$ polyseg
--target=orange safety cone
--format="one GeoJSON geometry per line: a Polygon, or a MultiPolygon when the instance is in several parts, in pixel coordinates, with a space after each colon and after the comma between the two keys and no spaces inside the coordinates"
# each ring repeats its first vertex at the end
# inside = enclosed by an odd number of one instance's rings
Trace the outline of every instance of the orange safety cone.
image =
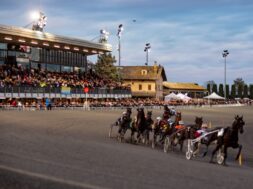
{"type": "Polygon", "coordinates": [[[242,154],[240,154],[239,159],[239,164],[241,167],[242,163],[242,154]]]}

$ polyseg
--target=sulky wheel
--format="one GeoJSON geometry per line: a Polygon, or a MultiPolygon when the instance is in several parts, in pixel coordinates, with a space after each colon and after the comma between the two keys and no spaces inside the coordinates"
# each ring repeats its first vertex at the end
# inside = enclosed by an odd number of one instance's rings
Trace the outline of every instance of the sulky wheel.
{"type": "Polygon", "coordinates": [[[167,153],[168,153],[168,151],[171,145],[170,138],[171,137],[167,136],[166,137],[164,140],[164,152],[167,153]]]}
{"type": "Polygon", "coordinates": [[[224,160],[224,154],[221,149],[219,149],[217,155],[217,162],[219,165],[223,164],[224,160]]]}

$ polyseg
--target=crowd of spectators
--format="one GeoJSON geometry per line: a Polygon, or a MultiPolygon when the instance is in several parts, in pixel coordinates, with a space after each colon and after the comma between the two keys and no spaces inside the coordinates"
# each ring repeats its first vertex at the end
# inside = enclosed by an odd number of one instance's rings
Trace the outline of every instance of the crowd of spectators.
{"type": "Polygon", "coordinates": [[[24,69],[20,66],[21,67],[6,65],[0,65],[0,87],[57,87],[61,87],[82,88],[86,87],[93,88],[100,87],[114,89],[122,89],[127,87],[122,86],[120,82],[112,81],[114,80],[102,78],[98,75],[91,71],[87,74],[83,73],[71,72],[52,72],[40,69],[24,69]]]}
{"type": "MultiPolygon", "coordinates": [[[[160,100],[147,98],[143,99],[139,98],[126,98],[124,99],[89,99],[86,101],[83,99],[50,99],[50,106],[52,106],[52,109],[59,108],[66,108],[64,109],[73,108],[82,108],[86,107],[93,108],[115,108],[138,107],[142,106],[147,107],[161,107],[161,108],[165,105],[177,107],[184,106],[195,106],[197,107],[207,105],[211,106],[213,105],[236,104],[243,104],[252,105],[252,100],[246,101],[242,101],[244,100],[239,101],[231,100],[226,102],[218,101],[214,101],[210,104],[206,101],[194,100],[186,103],[181,101],[167,102],[160,100]]],[[[38,110],[42,110],[48,107],[47,99],[40,99],[42,100],[34,99],[28,101],[24,99],[10,99],[4,102],[0,102],[0,108],[3,107],[21,108],[23,109],[30,108],[34,108],[38,110]]]]}

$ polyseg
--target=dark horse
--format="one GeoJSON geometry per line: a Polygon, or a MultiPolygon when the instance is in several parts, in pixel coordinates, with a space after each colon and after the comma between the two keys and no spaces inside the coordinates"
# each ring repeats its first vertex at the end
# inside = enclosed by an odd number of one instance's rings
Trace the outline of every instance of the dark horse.
{"type": "Polygon", "coordinates": [[[169,119],[171,116],[175,115],[176,112],[170,109],[169,108],[167,105],[164,105],[164,108],[163,119],[169,119]]]}
{"type": "Polygon", "coordinates": [[[242,145],[238,144],[238,138],[239,140],[238,133],[238,132],[243,133],[243,127],[245,124],[244,119],[243,121],[243,116],[237,116],[239,115],[235,116],[235,119],[232,125],[232,127],[228,127],[224,129],[224,132],[222,136],[218,136],[217,143],[217,145],[212,154],[211,158],[210,163],[213,163],[213,158],[215,154],[218,150],[223,149],[224,157],[223,161],[221,163],[224,165],[226,165],[227,153],[227,148],[230,147],[235,148],[239,148],[238,155],[237,153],[236,159],[237,161],[239,157],[242,149],[242,145]]]}
{"type": "Polygon", "coordinates": [[[151,119],[152,113],[153,112],[148,112],[148,115],[146,119],[145,115],[144,110],[143,108],[138,108],[137,111],[137,115],[135,119],[132,123],[131,128],[131,139],[132,141],[135,132],[137,132],[137,142],[141,141],[140,140],[141,134],[147,141],[149,137],[149,132],[150,128],[148,127],[150,127],[149,123],[153,122],[152,117],[151,119]]]}
{"type": "Polygon", "coordinates": [[[116,123],[116,125],[120,126],[119,127],[118,132],[120,141],[121,140],[123,139],[125,134],[128,128],[129,129],[130,129],[130,125],[132,121],[131,114],[132,113],[131,108],[127,108],[127,111],[123,113],[122,117],[120,117],[116,123]]]}

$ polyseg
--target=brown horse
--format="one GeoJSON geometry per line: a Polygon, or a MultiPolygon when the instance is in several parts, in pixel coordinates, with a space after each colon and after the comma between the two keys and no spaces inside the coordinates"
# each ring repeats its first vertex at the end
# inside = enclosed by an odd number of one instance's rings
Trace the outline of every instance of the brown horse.
{"type": "Polygon", "coordinates": [[[242,134],[244,130],[243,129],[243,125],[244,127],[245,123],[243,119],[243,116],[237,116],[239,115],[235,116],[235,119],[232,125],[232,127],[228,127],[224,129],[224,132],[222,136],[218,136],[217,143],[217,145],[212,154],[211,158],[210,163],[213,163],[213,158],[215,154],[218,150],[223,149],[224,157],[223,161],[220,162],[221,164],[226,165],[227,153],[227,148],[231,147],[234,148],[239,148],[238,155],[237,153],[236,159],[237,161],[239,157],[243,146],[238,143],[239,138],[238,133],[239,132],[242,134]]]}

